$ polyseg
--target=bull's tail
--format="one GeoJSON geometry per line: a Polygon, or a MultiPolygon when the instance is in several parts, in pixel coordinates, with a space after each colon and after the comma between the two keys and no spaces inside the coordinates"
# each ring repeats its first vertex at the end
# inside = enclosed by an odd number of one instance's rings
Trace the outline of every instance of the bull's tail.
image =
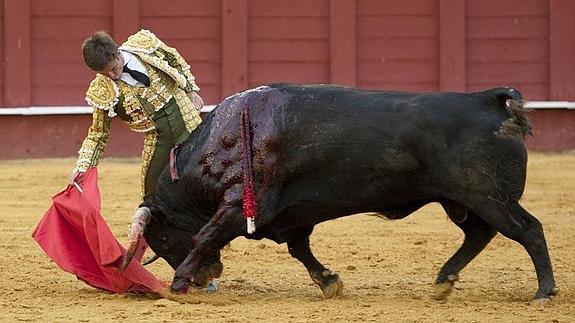
{"type": "Polygon", "coordinates": [[[532,135],[532,127],[528,117],[528,111],[524,106],[524,100],[519,91],[513,88],[507,87],[503,87],[499,88],[496,88],[486,91],[497,100],[500,106],[505,108],[505,111],[509,119],[503,123],[498,133],[500,135],[525,138],[527,134],[532,135]]]}

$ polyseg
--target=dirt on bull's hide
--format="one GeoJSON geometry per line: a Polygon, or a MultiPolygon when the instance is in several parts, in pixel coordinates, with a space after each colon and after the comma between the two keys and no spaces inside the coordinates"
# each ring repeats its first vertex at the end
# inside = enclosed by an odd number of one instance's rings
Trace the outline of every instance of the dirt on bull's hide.
{"type": "MultiPolygon", "coordinates": [[[[367,215],[359,215],[331,221],[317,226],[310,240],[316,256],[331,269],[339,273],[345,285],[344,298],[324,300],[320,289],[312,282],[303,266],[288,254],[286,245],[277,245],[270,241],[250,241],[243,238],[236,239],[222,254],[224,270],[219,294],[207,294],[197,290],[170,300],[138,295],[114,295],[93,289],[61,270],[46,257],[31,238],[31,232],[51,202],[49,198],[65,185],[67,175],[75,162],[71,159],[0,161],[0,263],[0,321],[63,321],[98,322],[114,320],[141,321],[318,321],[322,322],[343,321],[500,321],[566,322],[575,320],[575,238],[573,232],[575,217],[575,154],[549,154],[531,153],[528,168],[528,181],[522,204],[543,222],[560,293],[546,306],[528,304],[536,289],[536,278],[531,261],[522,246],[499,235],[491,243],[461,274],[455,290],[445,303],[432,300],[433,282],[440,267],[459,246],[464,236],[437,205],[429,205],[406,219],[394,222],[367,215]]],[[[139,195],[139,160],[105,159],[100,166],[100,187],[103,197],[103,213],[112,229],[122,242],[126,242],[126,231],[139,195]]],[[[147,267],[163,280],[171,280],[173,272],[162,259],[147,267]]]]}

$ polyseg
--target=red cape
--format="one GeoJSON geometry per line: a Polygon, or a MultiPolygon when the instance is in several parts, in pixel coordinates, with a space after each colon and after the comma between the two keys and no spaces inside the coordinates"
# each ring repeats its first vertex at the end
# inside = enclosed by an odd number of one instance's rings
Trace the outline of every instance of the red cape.
{"type": "Polygon", "coordinates": [[[141,259],[146,247],[146,243],[141,243],[142,247],[137,251],[134,259],[124,272],[120,273],[119,269],[126,251],[121,244],[117,241],[100,213],[100,194],[97,184],[97,170],[94,166],[87,171],[82,182],[82,193],[72,185],[53,197],[53,204],[43,217],[34,231],[32,236],[49,257],[65,271],[72,273],[79,279],[96,288],[111,292],[121,293],[126,291],[148,293],[160,293],[166,284],[160,281],[140,264],[141,259]]]}

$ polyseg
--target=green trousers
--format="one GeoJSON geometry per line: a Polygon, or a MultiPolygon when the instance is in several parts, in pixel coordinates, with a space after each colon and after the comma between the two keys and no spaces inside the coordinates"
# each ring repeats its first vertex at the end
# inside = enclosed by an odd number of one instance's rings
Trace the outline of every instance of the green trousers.
{"type": "Polygon", "coordinates": [[[175,99],[171,99],[164,108],[154,113],[152,120],[156,123],[157,139],[156,146],[145,177],[145,181],[144,200],[152,196],[155,192],[158,178],[163,170],[169,163],[169,152],[176,144],[180,144],[188,137],[189,133],[186,129],[179,107],[176,103],[175,99]]]}

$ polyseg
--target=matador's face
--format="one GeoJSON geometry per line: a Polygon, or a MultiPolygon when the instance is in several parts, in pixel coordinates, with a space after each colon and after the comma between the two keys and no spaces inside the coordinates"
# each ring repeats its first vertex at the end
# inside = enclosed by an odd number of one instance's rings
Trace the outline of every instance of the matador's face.
{"type": "Polygon", "coordinates": [[[122,54],[118,52],[111,61],[106,68],[97,72],[108,77],[114,80],[119,80],[123,72],[124,60],[123,56],[122,54]]]}

